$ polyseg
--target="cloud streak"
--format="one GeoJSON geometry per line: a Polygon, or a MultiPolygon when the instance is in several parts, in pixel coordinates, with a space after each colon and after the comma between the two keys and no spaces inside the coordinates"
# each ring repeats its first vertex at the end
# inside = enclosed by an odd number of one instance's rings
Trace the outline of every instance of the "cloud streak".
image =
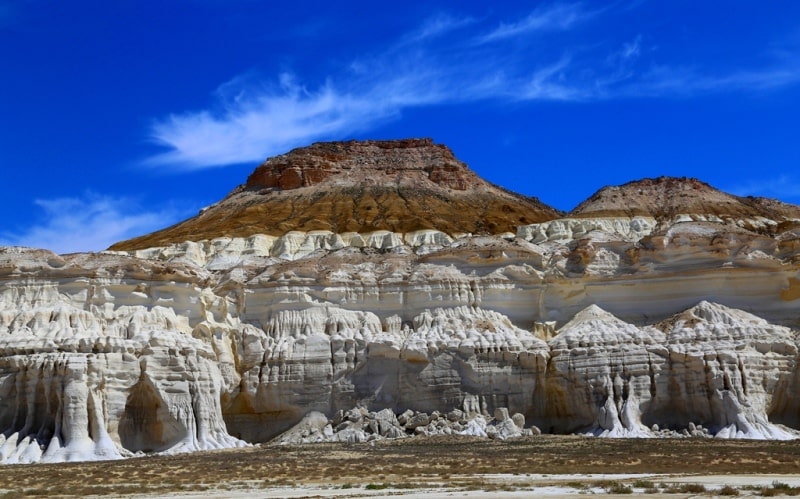
{"type": "Polygon", "coordinates": [[[153,137],[171,151],[151,157],[147,162],[154,165],[177,165],[189,168],[248,162],[292,145],[300,138],[312,140],[334,133],[349,131],[371,124],[386,112],[380,108],[370,108],[366,100],[343,94],[328,85],[313,91],[294,85],[281,91],[244,95],[217,113],[205,111],[172,116],[153,125],[153,137]]]}
{"type": "Polygon", "coordinates": [[[728,73],[713,74],[703,73],[694,68],[674,66],[653,66],[628,85],[620,87],[617,92],[620,97],[691,97],[716,93],[736,91],[741,92],[764,92],[798,84],[800,80],[800,62],[791,61],[784,65],[767,67],[750,70],[740,70],[728,73]]]}
{"type": "MultiPolygon", "coordinates": [[[[220,86],[215,93],[217,105],[212,109],[170,115],[155,122],[151,128],[151,138],[155,143],[165,147],[166,151],[147,158],[143,164],[151,166],[168,166],[178,169],[197,169],[231,164],[253,162],[308,142],[360,132],[400,115],[405,109],[454,102],[467,102],[490,98],[518,100],[544,99],[563,100],[571,98],[575,93],[561,82],[549,81],[559,77],[558,71],[565,68],[564,59],[541,66],[528,74],[519,72],[515,55],[503,56],[493,51],[486,53],[475,47],[476,37],[450,47],[451,57],[444,59],[428,46],[429,41],[476,24],[475,19],[441,14],[424,22],[420,27],[375,57],[353,61],[345,73],[331,78],[314,88],[299,82],[294,75],[285,72],[271,85],[250,85],[242,78],[236,78],[220,86]],[[497,62],[509,58],[509,73],[497,68],[497,62]]],[[[502,25],[489,34],[495,38],[506,38],[553,24],[565,29],[577,19],[577,6],[571,5],[536,10],[520,26],[502,25]]]]}
{"type": "Polygon", "coordinates": [[[40,199],[33,201],[43,212],[43,217],[39,223],[21,232],[0,234],[0,245],[24,246],[49,249],[57,253],[100,251],[119,241],[150,232],[177,220],[185,214],[173,209],[168,209],[156,212],[139,211],[132,200],[89,194],[82,198],[75,197],[50,199],[40,199]]]}
{"type": "Polygon", "coordinates": [[[521,20],[486,26],[487,21],[441,14],[430,19],[378,53],[352,61],[338,73],[329,75],[324,81],[310,84],[290,73],[280,74],[272,84],[252,84],[238,77],[218,87],[213,108],[174,114],[154,122],[150,137],[166,150],[147,159],[143,163],[181,169],[196,169],[258,161],[312,141],[336,139],[370,129],[402,115],[407,109],[446,104],[494,100],[505,102],[546,101],[584,102],[613,99],[646,98],[689,98],[705,94],[734,91],[753,92],[766,91],[800,83],[800,60],[784,59],[771,66],[714,74],[703,70],[653,62],[650,48],[641,34],[613,49],[604,43],[563,44],[560,37],[589,24],[607,11],[587,11],[580,3],[555,3],[535,9],[521,20]],[[549,44],[550,50],[537,48],[549,44]]]}
{"type": "Polygon", "coordinates": [[[150,165],[170,165],[190,169],[254,161],[281,152],[298,144],[338,134],[355,132],[366,129],[398,113],[404,108],[442,102],[447,99],[439,92],[435,74],[421,70],[382,78],[373,85],[363,82],[353,81],[349,88],[338,88],[329,82],[313,91],[297,83],[292,75],[281,74],[279,88],[272,90],[241,88],[235,80],[226,84],[227,91],[237,88],[237,98],[225,104],[220,112],[203,111],[171,116],[155,124],[152,129],[153,139],[172,150],[154,156],[145,161],[150,165]]]}
{"type": "Polygon", "coordinates": [[[428,19],[417,29],[402,39],[399,45],[404,45],[413,43],[417,43],[444,35],[446,33],[451,32],[470,25],[477,21],[469,17],[457,17],[445,13],[441,13],[428,19]]]}
{"type": "Polygon", "coordinates": [[[580,21],[586,20],[594,15],[584,10],[581,4],[554,4],[537,8],[525,18],[516,22],[502,23],[493,30],[477,39],[476,43],[488,43],[512,38],[537,32],[550,31],[568,30],[580,21]]]}

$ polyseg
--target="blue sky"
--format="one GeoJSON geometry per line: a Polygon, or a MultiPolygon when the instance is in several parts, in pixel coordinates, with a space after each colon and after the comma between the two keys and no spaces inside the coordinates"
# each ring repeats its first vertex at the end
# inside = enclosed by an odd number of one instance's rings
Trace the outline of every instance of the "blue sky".
{"type": "Polygon", "coordinates": [[[658,175],[694,176],[735,194],[769,196],[800,204],[800,3],[792,1],[756,2],[639,1],[527,2],[409,1],[384,7],[385,2],[298,2],[198,0],[152,1],[0,0],[0,243],[45,247],[61,252],[104,249],[113,242],[170,225],[225,196],[266,158],[315,141],[428,137],[447,145],[484,178],[567,211],[603,186],[658,175]]]}

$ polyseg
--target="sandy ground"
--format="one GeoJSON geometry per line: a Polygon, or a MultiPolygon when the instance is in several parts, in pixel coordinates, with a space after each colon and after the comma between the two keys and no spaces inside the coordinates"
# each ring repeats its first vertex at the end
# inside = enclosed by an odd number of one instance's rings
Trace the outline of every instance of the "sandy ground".
{"type": "MultiPolygon", "coordinates": [[[[681,498],[704,496],[713,497],[714,491],[726,486],[750,488],[768,487],[777,482],[800,488],[800,475],[672,475],[650,474],[619,474],[519,475],[497,474],[480,477],[488,484],[513,483],[524,488],[511,491],[483,490],[461,490],[451,489],[442,484],[443,488],[366,490],[362,488],[344,490],[323,485],[295,487],[278,487],[273,489],[253,491],[207,491],[196,494],[174,494],[155,496],[161,498],[198,499],[221,498],[241,499],[250,498],[351,498],[364,497],[373,498],[404,497],[408,498],[421,497],[429,499],[478,498],[494,499],[530,497],[571,498],[581,495],[601,494],[605,497],[628,497],[635,496],[681,498]],[[688,493],[645,493],[645,489],[635,488],[633,494],[610,494],[603,487],[591,487],[582,490],[570,484],[609,481],[632,483],[637,480],[647,480],[659,483],[691,483],[704,485],[708,490],[706,494],[688,493]]],[[[760,490],[740,490],[740,497],[761,497],[760,490]]],[[[134,499],[145,496],[130,496],[134,499]]]]}
{"type": "Polygon", "coordinates": [[[797,442],[702,439],[604,439],[568,436],[542,436],[503,442],[469,438],[425,438],[362,444],[314,444],[294,446],[254,446],[249,448],[101,462],[0,466],[0,498],[47,497],[125,497],[135,499],[150,497],[209,498],[411,497],[444,498],[573,497],[584,494],[600,494],[610,498],[617,492],[654,497],[710,497],[723,486],[735,487],[740,497],[768,495],[800,495],[800,446],[797,442]]]}

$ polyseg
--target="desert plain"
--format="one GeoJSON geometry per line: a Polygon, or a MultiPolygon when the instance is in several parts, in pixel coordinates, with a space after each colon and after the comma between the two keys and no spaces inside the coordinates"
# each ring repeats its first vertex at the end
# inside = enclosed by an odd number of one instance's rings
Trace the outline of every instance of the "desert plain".
{"type": "Polygon", "coordinates": [[[744,497],[800,495],[800,445],[795,441],[696,439],[604,439],[588,437],[543,435],[501,442],[467,437],[425,437],[354,444],[267,445],[175,455],[149,456],[124,460],[50,464],[11,465],[0,467],[0,497],[180,497],[184,498],[231,497],[525,497],[534,496],[565,497],[590,494],[662,497],[706,497],[726,495],[744,497]]]}

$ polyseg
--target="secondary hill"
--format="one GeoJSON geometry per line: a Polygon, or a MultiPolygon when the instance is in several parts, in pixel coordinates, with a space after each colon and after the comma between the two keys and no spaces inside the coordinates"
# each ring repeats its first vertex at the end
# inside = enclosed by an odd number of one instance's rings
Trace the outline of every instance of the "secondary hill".
{"type": "Polygon", "coordinates": [[[722,218],[748,218],[763,217],[778,221],[793,218],[800,218],[800,207],[767,198],[735,196],[719,190],[706,183],[694,178],[662,177],[632,181],[619,186],[608,186],[601,189],[570,212],[570,216],[583,218],[629,216],[651,216],[658,219],[671,217],[680,214],[716,215],[722,218]]]}

